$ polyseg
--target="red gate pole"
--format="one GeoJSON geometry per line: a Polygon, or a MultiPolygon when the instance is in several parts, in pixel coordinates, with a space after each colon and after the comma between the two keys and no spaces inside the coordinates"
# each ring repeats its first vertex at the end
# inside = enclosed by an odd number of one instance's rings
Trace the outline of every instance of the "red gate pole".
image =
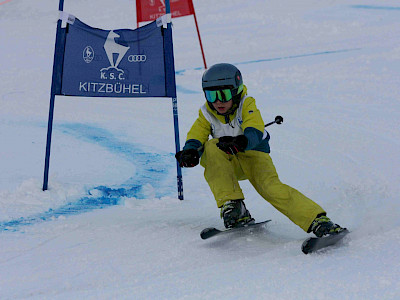
{"type": "Polygon", "coordinates": [[[206,68],[207,70],[207,66],[206,61],[202,44],[200,33],[198,26],[198,24],[195,11],[194,9],[193,2],[192,0],[189,0],[190,9],[191,9],[193,14],[196,28],[198,36],[200,46],[203,60],[205,70],[206,68]]]}
{"type": "Polygon", "coordinates": [[[139,2],[142,0],[136,0],[136,8],[137,24],[137,28],[139,28],[139,24],[142,17],[141,6],[141,4],[139,2]]]}

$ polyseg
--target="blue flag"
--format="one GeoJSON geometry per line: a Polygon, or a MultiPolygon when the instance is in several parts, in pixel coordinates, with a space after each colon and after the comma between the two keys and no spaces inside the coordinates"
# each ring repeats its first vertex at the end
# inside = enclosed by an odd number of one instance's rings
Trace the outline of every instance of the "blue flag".
{"type": "Polygon", "coordinates": [[[147,25],[134,30],[125,29],[113,30],[104,30],[91,27],[83,23],[78,18],[73,18],[69,23],[65,33],[65,47],[63,63],[60,94],[71,96],[104,97],[175,97],[176,95],[173,57],[165,57],[172,53],[172,35],[167,31],[171,28],[165,28],[155,21],[147,25]],[[170,37],[171,41],[165,40],[170,37]]]}

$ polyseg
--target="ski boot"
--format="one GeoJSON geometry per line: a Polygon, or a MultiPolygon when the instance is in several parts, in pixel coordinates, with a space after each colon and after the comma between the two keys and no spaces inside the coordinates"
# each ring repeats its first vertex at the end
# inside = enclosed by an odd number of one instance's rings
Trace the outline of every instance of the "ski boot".
{"type": "Polygon", "coordinates": [[[224,221],[225,228],[231,228],[243,226],[247,224],[255,221],[251,216],[249,212],[246,208],[243,200],[230,200],[225,203],[221,208],[221,212],[220,214],[224,221]]]}
{"type": "Polygon", "coordinates": [[[342,227],[338,225],[333,223],[327,216],[323,215],[322,216],[318,216],[313,222],[310,227],[311,231],[318,237],[321,237],[334,234],[337,234],[341,232],[346,230],[346,228],[342,228],[342,227]]]}

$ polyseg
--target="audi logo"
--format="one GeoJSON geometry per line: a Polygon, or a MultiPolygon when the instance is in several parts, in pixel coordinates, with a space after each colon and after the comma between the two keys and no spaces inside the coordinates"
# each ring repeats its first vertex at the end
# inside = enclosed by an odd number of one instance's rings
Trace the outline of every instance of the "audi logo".
{"type": "Polygon", "coordinates": [[[129,55],[128,57],[128,61],[132,63],[133,62],[145,62],[147,59],[146,55],[129,55]]]}

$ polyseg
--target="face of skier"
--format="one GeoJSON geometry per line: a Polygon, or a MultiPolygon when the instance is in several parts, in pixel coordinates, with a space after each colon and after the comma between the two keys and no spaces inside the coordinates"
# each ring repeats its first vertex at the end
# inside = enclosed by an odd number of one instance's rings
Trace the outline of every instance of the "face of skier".
{"type": "Polygon", "coordinates": [[[216,111],[220,114],[222,114],[222,115],[226,113],[231,109],[233,105],[233,101],[231,100],[226,102],[222,102],[219,100],[214,101],[216,102],[211,103],[216,111]]]}

